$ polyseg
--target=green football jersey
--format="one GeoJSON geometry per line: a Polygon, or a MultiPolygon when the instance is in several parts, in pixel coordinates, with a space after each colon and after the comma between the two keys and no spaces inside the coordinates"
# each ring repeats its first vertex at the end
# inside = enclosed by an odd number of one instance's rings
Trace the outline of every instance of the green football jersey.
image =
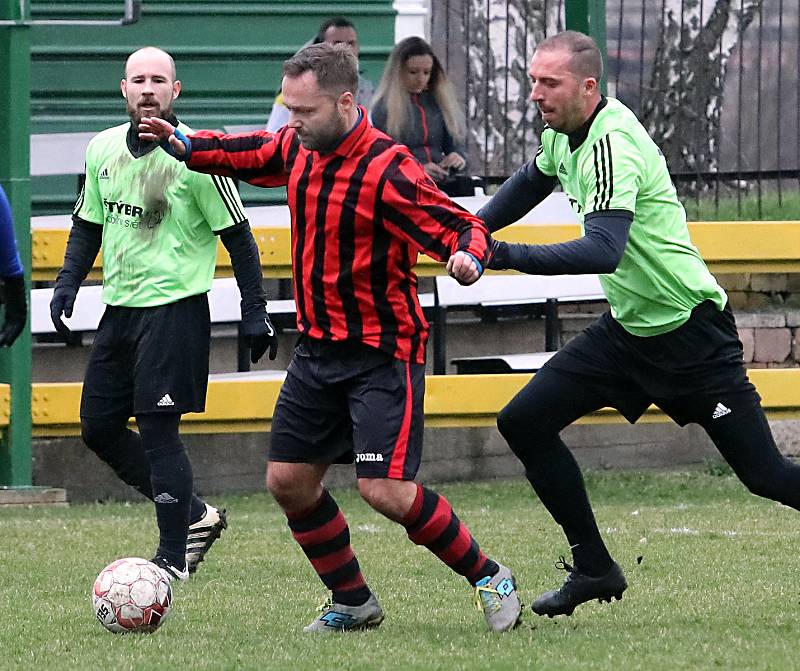
{"type": "Polygon", "coordinates": [[[600,281],[610,305],[613,317],[631,334],[639,336],[658,335],[675,329],[688,319],[693,308],[709,298],[722,310],[727,300],[726,294],[709,271],[690,238],[684,209],[679,201],[663,155],[631,110],[613,98],[608,98],[606,106],[595,117],[584,142],[572,153],[567,135],[545,127],[536,163],[543,174],[558,178],[583,227],[584,215],[605,210],[628,210],[634,216],[623,258],[614,273],[600,275],[600,281]]]}
{"type": "MultiPolygon", "coordinates": [[[[244,209],[233,182],[227,178],[193,172],[158,147],[137,159],[129,150],[126,140],[129,123],[102,131],[90,141],[86,154],[86,180],[73,212],[82,219],[103,226],[102,246],[103,266],[103,302],[109,305],[133,307],[151,307],[171,303],[186,297],[208,292],[212,285],[217,253],[217,237],[215,233],[245,220],[244,209]]],[[[188,135],[192,130],[180,123],[179,129],[188,135]]]]}

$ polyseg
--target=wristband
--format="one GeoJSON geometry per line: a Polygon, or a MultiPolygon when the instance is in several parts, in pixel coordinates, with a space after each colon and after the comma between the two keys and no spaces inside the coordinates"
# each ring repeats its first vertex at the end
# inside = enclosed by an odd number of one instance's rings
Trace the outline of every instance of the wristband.
{"type": "Polygon", "coordinates": [[[483,274],[483,267],[481,263],[472,253],[465,251],[462,250],[462,254],[463,253],[470,257],[475,263],[477,267],[479,274],[483,274]]]}

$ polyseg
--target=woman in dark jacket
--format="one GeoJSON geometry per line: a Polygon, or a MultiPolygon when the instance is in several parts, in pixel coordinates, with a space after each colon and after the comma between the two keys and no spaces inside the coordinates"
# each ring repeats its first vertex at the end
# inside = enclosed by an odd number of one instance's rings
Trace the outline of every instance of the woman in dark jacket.
{"type": "Polygon", "coordinates": [[[454,92],[440,63],[429,44],[420,37],[409,37],[398,43],[392,52],[373,101],[371,116],[373,125],[408,147],[430,176],[446,191],[456,175],[464,170],[466,162],[461,144],[465,136],[463,116],[458,107],[454,92]]]}

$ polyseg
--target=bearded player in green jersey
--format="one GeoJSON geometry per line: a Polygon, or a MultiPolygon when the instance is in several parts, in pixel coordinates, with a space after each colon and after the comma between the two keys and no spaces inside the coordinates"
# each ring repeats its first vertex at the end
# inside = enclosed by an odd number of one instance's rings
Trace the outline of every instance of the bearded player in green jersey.
{"type": "Polygon", "coordinates": [[[70,317],[80,284],[90,270],[102,243],[103,255],[103,301],[107,306],[95,337],[84,382],[81,403],[81,424],[83,441],[125,481],[154,502],[160,541],[153,560],[170,578],[187,579],[226,525],[225,511],[212,508],[194,495],[191,465],[178,433],[182,413],[204,411],[209,363],[210,319],[207,295],[213,281],[218,235],[229,253],[241,297],[242,332],[254,363],[268,350],[274,360],[278,343],[267,313],[259,253],[236,189],[230,179],[194,173],[159,149],[157,144],[140,141],[137,128],[142,116],[159,116],[177,125],[171,106],[181,91],[172,57],[162,50],[150,47],[135,51],[127,60],[121,87],[131,122],[103,131],[90,142],[86,155],[86,182],[76,205],[63,268],[59,272],[51,305],[51,317],[59,333],[70,334],[61,316],[70,317]],[[136,416],[138,434],[126,428],[130,416],[136,416]]]}
{"type": "Polygon", "coordinates": [[[568,572],[564,585],[539,597],[531,606],[538,615],[570,615],[576,606],[591,599],[619,599],[627,586],[622,570],[611,557],[599,533],[578,466],[558,433],[582,416],[606,406],[615,407],[633,424],[652,402],[682,426],[692,422],[701,425],[734,471],[751,492],[800,509],[800,468],[783,457],[775,445],[756,390],[747,378],[735,322],[725,293],[708,270],[689,237],[684,209],[678,200],[663,155],[632,112],[617,100],[602,96],[597,86],[602,74],[602,56],[591,37],[568,30],[539,43],[531,63],[532,101],[536,103],[546,124],[537,156],[513,175],[479,213],[491,232],[513,223],[543,199],[559,181],[581,221],[583,236],[567,243],[537,246],[496,242],[489,267],[542,275],[598,273],[611,309],[559,351],[498,415],[498,428],[524,466],[528,480],[569,541],[574,564],[556,563],[568,572]]]}

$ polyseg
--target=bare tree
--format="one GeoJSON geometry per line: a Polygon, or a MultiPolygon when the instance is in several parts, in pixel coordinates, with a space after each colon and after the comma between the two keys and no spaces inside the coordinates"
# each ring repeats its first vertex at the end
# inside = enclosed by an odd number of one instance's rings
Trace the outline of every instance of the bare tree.
{"type": "Polygon", "coordinates": [[[729,59],[760,8],[762,0],[719,0],[703,3],[698,0],[663,0],[659,39],[649,87],[644,93],[642,121],[658,145],[662,148],[671,171],[707,172],[717,170],[723,92],[729,59]]]}
{"type": "Polygon", "coordinates": [[[527,72],[530,58],[536,45],[546,37],[563,28],[559,24],[561,2],[542,0],[469,0],[467,11],[463,19],[468,46],[468,58],[465,86],[471,164],[488,175],[506,175],[534,153],[541,128],[541,124],[533,106],[528,99],[529,89],[527,72]]]}

